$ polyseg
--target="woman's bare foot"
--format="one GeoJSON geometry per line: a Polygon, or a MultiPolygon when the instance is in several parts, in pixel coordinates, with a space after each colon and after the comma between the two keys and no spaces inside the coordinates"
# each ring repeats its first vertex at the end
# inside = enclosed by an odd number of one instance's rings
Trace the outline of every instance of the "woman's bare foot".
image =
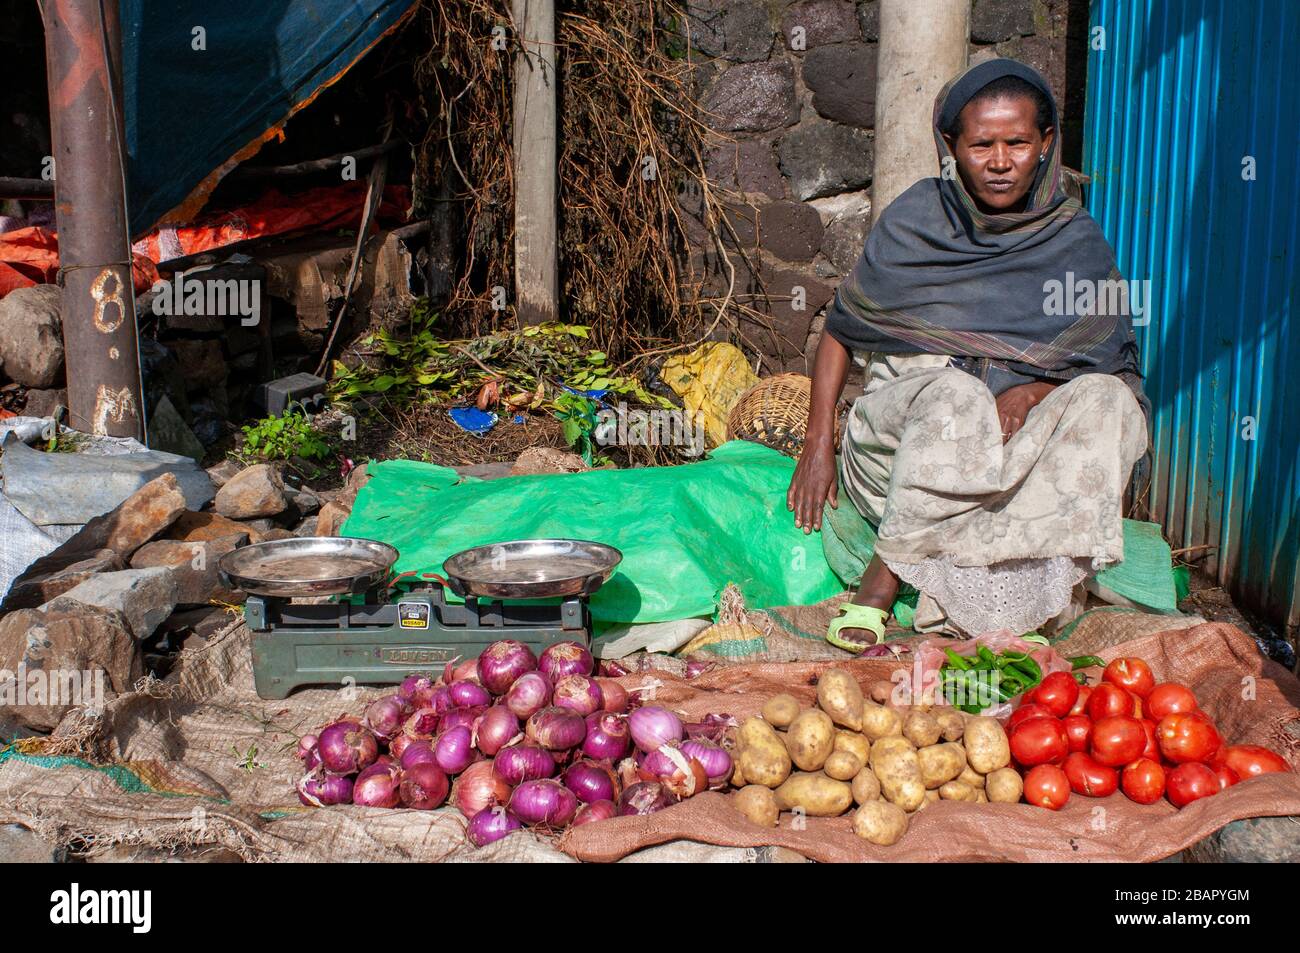
{"type": "MultiPolygon", "coordinates": [[[[852,599],[852,603],[880,609],[888,613],[896,597],[900,583],[897,577],[879,557],[874,556],[864,572],[857,592],[852,599]]],[[[839,630],[839,636],[846,641],[861,645],[865,647],[875,643],[876,639],[874,633],[858,628],[845,627],[839,630]]]]}

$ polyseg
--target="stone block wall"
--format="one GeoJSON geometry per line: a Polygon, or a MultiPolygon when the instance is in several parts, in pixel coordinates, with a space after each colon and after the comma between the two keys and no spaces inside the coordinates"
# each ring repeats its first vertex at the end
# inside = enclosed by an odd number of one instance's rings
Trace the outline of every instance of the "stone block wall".
{"type": "MultiPolygon", "coordinates": [[[[714,336],[735,335],[746,350],[761,359],[760,374],[810,370],[826,306],[861,250],[870,223],[879,0],[686,0],[686,23],[695,71],[695,93],[715,133],[704,158],[711,191],[725,205],[725,218],[716,237],[704,224],[701,192],[692,189],[680,196],[694,265],[703,276],[703,296],[717,300],[730,295],[741,315],[733,327],[720,327],[714,336]]],[[[1066,164],[1078,165],[1086,56],[1087,0],[972,0],[971,60],[1009,55],[1043,71],[1062,106],[1066,164]]]]}

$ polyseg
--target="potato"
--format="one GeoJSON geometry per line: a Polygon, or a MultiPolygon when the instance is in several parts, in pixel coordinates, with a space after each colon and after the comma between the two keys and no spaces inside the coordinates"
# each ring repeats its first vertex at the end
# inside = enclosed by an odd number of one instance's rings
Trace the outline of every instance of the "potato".
{"type": "Polygon", "coordinates": [[[872,704],[865,704],[862,719],[862,733],[873,742],[884,737],[902,735],[902,720],[897,710],[883,706],[872,704]]]}
{"type": "Polygon", "coordinates": [[[785,811],[801,807],[807,816],[832,817],[844,813],[853,803],[851,786],[847,783],[832,779],[820,773],[796,772],[775,790],[778,806],[785,811]]]}
{"type": "Polygon", "coordinates": [[[988,803],[989,799],[984,789],[977,789],[975,800],[975,803],[988,803]]]}
{"type": "Polygon", "coordinates": [[[785,746],[770,725],[757,717],[750,717],[741,724],[739,735],[742,747],[738,765],[743,778],[751,784],[759,784],[773,789],[783,783],[790,774],[792,763],[785,746]]]}
{"type": "Polygon", "coordinates": [[[941,799],[972,802],[976,797],[977,789],[961,781],[948,781],[937,790],[941,799]]]}
{"type": "Polygon", "coordinates": [[[833,751],[824,764],[823,769],[828,776],[836,780],[849,781],[862,769],[864,762],[858,755],[848,751],[833,751]]]}
{"type": "Polygon", "coordinates": [[[730,785],[736,788],[742,788],[748,785],[740,765],[740,750],[731,751],[732,756],[733,768],[732,774],[729,780],[730,785]]]}
{"type": "Polygon", "coordinates": [[[921,748],[917,752],[923,783],[927,789],[936,789],[956,778],[967,765],[965,753],[960,745],[953,743],[944,743],[921,748]]]}
{"type": "Polygon", "coordinates": [[[906,832],[908,825],[908,817],[902,809],[888,802],[876,801],[869,801],[858,808],[854,815],[852,826],[855,834],[878,846],[889,846],[897,842],[906,832]]]}
{"type": "MultiPolygon", "coordinates": [[[[977,772],[967,764],[955,780],[968,784],[974,788],[981,789],[985,786],[985,777],[977,772]]],[[[963,748],[963,755],[965,753],[963,748]]]]}
{"type": "Polygon", "coordinates": [[[864,767],[852,780],[851,786],[854,802],[860,805],[880,799],[881,795],[880,784],[873,771],[868,767],[864,767]]]}
{"type": "Polygon", "coordinates": [[[1019,803],[1023,792],[1023,782],[1019,774],[1013,769],[1009,767],[1002,767],[991,772],[986,776],[984,790],[987,795],[987,800],[996,803],[1019,803]]]}
{"type": "Polygon", "coordinates": [[[749,785],[744,787],[733,796],[732,803],[740,813],[756,825],[763,827],[777,827],[780,811],[775,793],[769,788],[759,785],[749,785]]]}
{"type": "Polygon", "coordinates": [[[800,712],[799,702],[792,696],[788,694],[780,694],[768,700],[762,710],[762,718],[776,728],[786,728],[793,722],[800,712]]]}
{"type": "Polygon", "coordinates": [[[819,707],[828,715],[835,724],[856,731],[861,730],[864,701],[861,689],[855,679],[844,669],[829,669],[820,675],[817,686],[817,698],[819,707]]]}
{"type": "Polygon", "coordinates": [[[890,736],[873,743],[869,764],[879,780],[882,791],[887,799],[907,811],[918,809],[925,797],[926,788],[923,781],[917,752],[907,740],[900,736],[890,736]]]}
{"type": "Polygon", "coordinates": [[[882,705],[889,701],[894,689],[894,683],[889,680],[881,679],[873,682],[868,688],[868,695],[871,701],[882,705]]]}
{"type": "Polygon", "coordinates": [[[822,768],[826,760],[833,750],[835,730],[831,717],[823,711],[816,709],[807,709],[800,714],[788,728],[786,746],[793,761],[803,771],[816,771],[822,768]]]}
{"type": "Polygon", "coordinates": [[[978,772],[986,775],[991,772],[1007,766],[1010,762],[1010,752],[1008,740],[1002,725],[992,717],[982,716],[972,718],[966,723],[963,740],[969,764],[978,772]]]}
{"type": "Polygon", "coordinates": [[[943,740],[950,742],[958,741],[962,738],[966,722],[960,713],[952,709],[944,709],[933,713],[941,728],[943,740]]]}
{"type": "Polygon", "coordinates": [[[903,733],[918,749],[937,744],[942,734],[942,730],[937,720],[927,712],[921,711],[915,707],[904,717],[902,729],[903,733]]]}
{"type": "Polygon", "coordinates": [[[833,747],[835,751],[846,751],[856,755],[864,763],[868,760],[870,751],[870,740],[860,733],[841,729],[836,731],[833,747]]]}

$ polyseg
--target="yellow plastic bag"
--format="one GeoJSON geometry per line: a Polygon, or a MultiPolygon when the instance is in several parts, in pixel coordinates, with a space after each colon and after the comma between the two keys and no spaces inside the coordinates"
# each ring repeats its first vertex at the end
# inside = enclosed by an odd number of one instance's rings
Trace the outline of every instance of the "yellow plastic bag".
{"type": "Polygon", "coordinates": [[[707,342],[688,355],[674,356],[666,361],[661,371],[661,378],[681,397],[688,416],[693,419],[702,418],[710,442],[716,446],[727,441],[727,419],[730,411],[744,392],[758,382],[743,353],[734,345],[724,342],[707,342]]]}

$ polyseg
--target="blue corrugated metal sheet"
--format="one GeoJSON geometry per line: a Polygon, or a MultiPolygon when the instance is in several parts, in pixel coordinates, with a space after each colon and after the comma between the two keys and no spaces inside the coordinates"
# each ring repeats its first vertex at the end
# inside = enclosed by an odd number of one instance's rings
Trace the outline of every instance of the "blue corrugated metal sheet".
{"type": "Polygon", "coordinates": [[[1153,432],[1154,466],[1147,502],[1176,547],[1214,546],[1204,565],[1240,600],[1279,623],[1300,626],[1300,315],[1293,314],[1300,233],[1300,112],[1300,4],[1291,0],[1096,0],[1092,3],[1085,136],[1085,170],[1093,177],[1089,206],[1115,248],[1125,277],[1151,279],[1150,324],[1137,329],[1149,394],[1155,407],[1153,432]]]}

